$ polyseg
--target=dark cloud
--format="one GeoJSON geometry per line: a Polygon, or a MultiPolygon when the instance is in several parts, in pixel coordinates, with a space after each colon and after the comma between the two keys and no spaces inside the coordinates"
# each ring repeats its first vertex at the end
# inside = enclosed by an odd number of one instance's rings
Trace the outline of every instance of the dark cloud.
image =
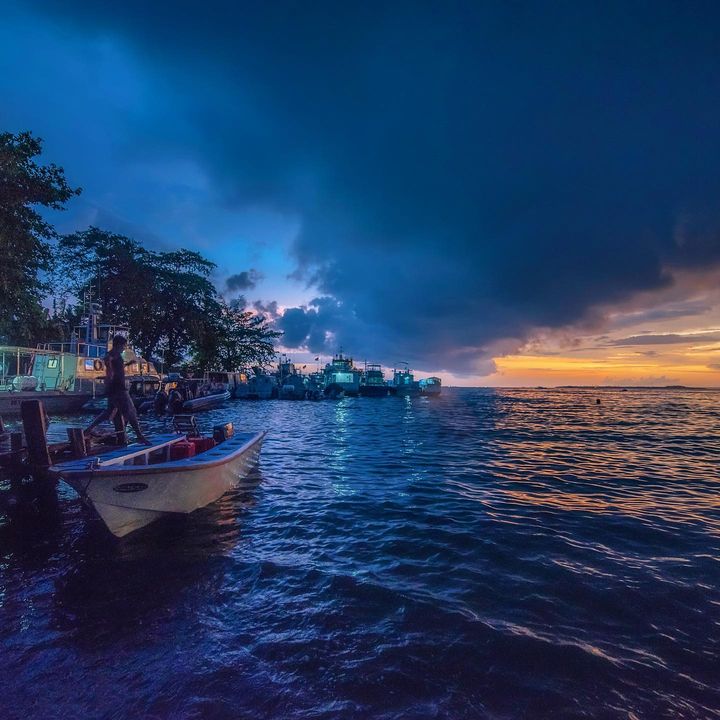
{"type": "Polygon", "coordinates": [[[257,312],[265,316],[271,320],[277,320],[280,316],[278,305],[276,301],[265,303],[259,300],[253,302],[253,309],[257,312]]]}
{"type": "Polygon", "coordinates": [[[612,321],[612,327],[617,329],[625,327],[630,327],[645,323],[662,321],[688,317],[695,317],[710,313],[713,309],[711,305],[705,302],[697,301],[690,301],[667,307],[652,308],[644,311],[624,313],[612,321]]]}
{"type": "Polygon", "coordinates": [[[260,281],[264,278],[263,274],[254,269],[252,269],[229,276],[226,281],[226,286],[229,291],[234,292],[242,292],[248,290],[254,289],[260,281]]]}
{"type": "Polygon", "coordinates": [[[669,344],[686,344],[698,342],[716,342],[720,341],[720,332],[703,332],[699,333],[678,334],[674,333],[660,334],[643,334],[614,340],[607,344],[610,346],[662,345],[669,344]]]}
{"type": "Polygon", "coordinates": [[[301,229],[293,248],[300,276],[314,284],[320,297],[308,306],[288,309],[279,321],[286,345],[316,348],[341,343],[386,363],[401,358],[421,367],[473,371],[488,369],[488,357],[500,347],[518,346],[539,327],[552,329],[581,322],[595,306],[623,303],[636,293],[669,287],[676,271],[709,270],[720,262],[720,165],[707,160],[720,152],[719,5],[712,3],[386,3],[276,3],[196,5],[135,2],[92,4],[65,1],[36,3],[81,44],[88,38],[115,37],[136,53],[147,73],[175,91],[173,108],[148,106],[127,144],[140,157],[189,156],[205,170],[221,202],[235,206],[264,206],[299,217],[301,229]]]}

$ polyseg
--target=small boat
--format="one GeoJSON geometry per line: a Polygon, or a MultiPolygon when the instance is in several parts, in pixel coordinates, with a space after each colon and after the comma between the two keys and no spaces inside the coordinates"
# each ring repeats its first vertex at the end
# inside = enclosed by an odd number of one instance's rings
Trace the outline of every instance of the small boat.
{"type": "Polygon", "coordinates": [[[153,403],[155,412],[159,414],[168,413],[174,414],[181,413],[192,413],[217,408],[230,399],[232,393],[223,386],[210,384],[198,379],[186,379],[170,375],[164,380],[155,396],[153,403]]]}
{"type": "Polygon", "coordinates": [[[230,391],[225,391],[200,396],[185,401],[182,405],[182,412],[189,413],[205,410],[213,409],[221,405],[230,399],[231,395],[230,391]]]}
{"type": "MultiPolygon", "coordinates": [[[[197,442],[192,433],[157,436],[149,447],[135,444],[110,451],[101,455],[58,463],[50,468],[50,475],[66,482],[82,497],[88,500],[115,536],[122,537],[165,515],[190,513],[217,500],[229,490],[239,488],[257,462],[266,432],[232,434],[214,446],[210,438],[201,438],[203,451],[191,456],[173,459],[184,446],[197,442]]],[[[232,424],[220,427],[232,429],[232,424]]]]}

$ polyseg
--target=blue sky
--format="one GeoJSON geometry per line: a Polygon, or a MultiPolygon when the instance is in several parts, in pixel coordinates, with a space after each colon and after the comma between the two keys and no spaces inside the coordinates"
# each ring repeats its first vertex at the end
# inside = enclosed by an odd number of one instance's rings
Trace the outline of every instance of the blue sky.
{"type": "MultiPolygon", "coordinates": [[[[45,157],[65,167],[69,180],[85,191],[56,222],[62,232],[95,225],[132,236],[150,246],[195,248],[218,264],[216,283],[224,291],[227,277],[254,270],[256,282],[245,291],[248,301],[278,308],[275,320],[298,358],[331,352],[341,345],[355,356],[390,364],[401,361],[466,382],[534,382],[542,373],[512,376],[513,357],[542,358],[552,378],[553,357],[589,348],[600,363],[621,348],[604,340],[667,332],[712,332],[720,323],[713,291],[720,259],[720,171],[714,161],[720,151],[719,12],[714,3],[299,3],[84,3],[58,2],[10,3],[0,30],[0,125],[7,130],[29,129],[45,139],[45,157]]],[[[646,378],[675,377],[661,369],[691,365],[668,355],[646,378]]],[[[704,384],[712,380],[714,348],[706,349],[704,384]]]]}

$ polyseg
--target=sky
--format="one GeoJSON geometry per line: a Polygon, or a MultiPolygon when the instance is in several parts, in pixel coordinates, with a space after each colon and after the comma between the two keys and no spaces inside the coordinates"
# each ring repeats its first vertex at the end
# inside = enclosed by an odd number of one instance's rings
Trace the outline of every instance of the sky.
{"type": "Polygon", "coordinates": [[[83,194],[52,220],[62,233],[94,225],[134,237],[150,247],[196,249],[218,264],[213,280],[228,299],[240,295],[284,332],[282,347],[300,365],[342,349],[359,361],[379,362],[389,368],[407,361],[420,375],[439,374],[446,384],[511,386],[525,385],[599,384],[720,386],[720,6],[711,2],[247,2],[99,3],[32,1],[4,2],[0,36],[0,129],[10,131],[30,130],[44,139],[44,160],[58,163],[83,194]]]}

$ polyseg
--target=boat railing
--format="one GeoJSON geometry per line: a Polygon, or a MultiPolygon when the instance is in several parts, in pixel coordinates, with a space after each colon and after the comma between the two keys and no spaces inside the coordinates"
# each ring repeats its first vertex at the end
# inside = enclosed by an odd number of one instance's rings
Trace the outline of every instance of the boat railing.
{"type": "Polygon", "coordinates": [[[107,354],[108,349],[106,344],[101,344],[73,341],[69,342],[63,342],[41,343],[37,345],[38,350],[77,355],[95,359],[101,359],[107,354]]]}
{"type": "Polygon", "coordinates": [[[170,458],[170,447],[174,444],[184,439],[184,435],[176,435],[172,437],[166,437],[160,442],[152,445],[120,451],[118,454],[112,453],[105,459],[93,458],[91,468],[96,469],[110,466],[141,465],[146,465],[150,464],[150,454],[160,450],[164,450],[163,456],[160,461],[168,461],[170,458]]]}

